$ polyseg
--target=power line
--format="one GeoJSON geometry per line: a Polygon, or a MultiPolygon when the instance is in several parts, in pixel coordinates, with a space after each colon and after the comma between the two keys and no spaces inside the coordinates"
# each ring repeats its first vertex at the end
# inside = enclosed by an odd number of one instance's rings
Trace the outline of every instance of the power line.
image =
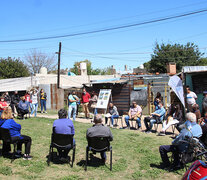
{"type": "Polygon", "coordinates": [[[202,13],[207,11],[207,9],[202,9],[204,10],[200,10],[187,13],[173,16],[169,17],[166,17],[158,19],[137,23],[126,25],[114,27],[109,28],[105,28],[97,30],[87,31],[85,32],[75,33],[63,35],[51,36],[47,37],[33,38],[24,39],[8,40],[4,40],[0,41],[0,43],[5,43],[18,42],[33,41],[42,40],[53,39],[69,37],[79,36],[84,35],[97,33],[109,31],[115,30],[128,28],[148,24],[164,21],[172,19],[174,19],[188,16],[202,13]]]}

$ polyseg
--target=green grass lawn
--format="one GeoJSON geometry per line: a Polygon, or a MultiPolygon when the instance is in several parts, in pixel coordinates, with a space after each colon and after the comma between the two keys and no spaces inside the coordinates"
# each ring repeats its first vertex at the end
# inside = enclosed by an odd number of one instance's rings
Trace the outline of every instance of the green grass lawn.
{"type": "MultiPolygon", "coordinates": [[[[86,138],[86,131],[92,124],[85,124],[77,122],[74,123],[76,132],[75,136],[76,142],[76,157],[73,169],[67,164],[55,164],[51,163],[49,167],[47,164],[47,157],[49,150],[50,141],[53,121],[52,119],[38,118],[31,118],[23,121],[19,120],[15,120],[22,125],[22,134],[28,135],[32,137],[32,143],[31,154],[34,158],[30,161],[26,161],[22,159],[16,159],[12,164],[8,158],[0,157],[0,179],[57,179],[64,180],[87,179],[148,179],[146,180],[155,179],[181,179],[181,178],[185,170],[181,170],[171,173],[152,166],[152,164],[158,165],[161,161],[158,149],[160,145],[166,144],[170,144],[171,140],[169,136],[161,137],[154,134],[146,134],[142,132],[130,130],[112,129],[114,140],[111,144],[113,148],[113,168],[112,173],[109,169],[109,153],[107,153],[108,157],[106,165],[101,165],[96,167],[88,166],[88,171],[85,173],[83,163],[85,159],[85,150],[87,143],[86,138]]],[[[98,153],[96,157],[101,157],[98,153]]],[[[68,155],[72,155],[71,151],[68,155]]]]}

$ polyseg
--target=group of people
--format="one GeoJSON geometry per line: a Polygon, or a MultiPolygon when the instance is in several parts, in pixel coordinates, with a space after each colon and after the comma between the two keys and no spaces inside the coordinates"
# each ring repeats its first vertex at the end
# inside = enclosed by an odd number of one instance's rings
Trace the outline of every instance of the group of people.
{"type": "Polygon", "coordinates": [[[46,109],[46,105],[47,95],[42,88],[40,91],[40,93],[38,89],[33,89],[29,91],[27,91],[25,95],[21,95],[16,91],[10,96],[8,92],[5,92],[0,98],[0,117],[5,108],[9,107],[12,109],[13,117],[17,112],[17,116],[21,119],[24,119],[24,115],[30,113],[30,115],[34,115],[36,118],[38,106],[38,98],[40,98],[41,112],[42,113],[47,113],[46,109]]]}

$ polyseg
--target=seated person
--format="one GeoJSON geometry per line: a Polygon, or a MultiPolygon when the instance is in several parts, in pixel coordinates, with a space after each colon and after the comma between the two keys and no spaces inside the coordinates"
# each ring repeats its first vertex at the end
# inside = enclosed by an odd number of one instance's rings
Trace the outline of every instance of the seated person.
{"type": "Polygon", "coordinates": [[[186,118],[188,122],[189,122],[187,126],[181,130],[180,134],[172,141],[172,145],[164,145],[160,146],[159,150],[161,158],[163,163],[162,164],[163,168],[169,168],[170,166],[169,158],[168,158],[167,154],[168,152],[172,152],[174,156],[174,168],[179,168],[181,164],[180,165],[179,158],[179,153],[183,151],[187,148],[186,144],[182,143],[181,140],[184,140],[186,136],[191,137],[195,137],[199,138],[202,134],[202,130],[200,126],[196,122],[196,116],[195,114],[190,112],[186,114],[186,118]]]}
{"type": "Polygon", "coordinates": [[[178,104],[174,107],[175,109],[175,110],[173,114],[171,115],[173,116],[168,116],[167,120],[163,122],[163,127],[160,133],[158,134],[161,135],[165,135],[165,131],[172,125],[177,124],[182,121],[182,118],[183,114],[179,104],[178,104]]]}
{"type": "Polygon", "coordinates": [[[164,107],[163,108],[163,104],[160,100],[158,107],[159,107],[159,109],[152,113],[151,112],[151,116],[149,117],[145,117],[144,119],[144,123],[146,127],[146,133],[151,133],[151,129],[152,129],[154,123],[158,123],[163,121],[166,111],[164,107]],[[150,126],[148,124],[149,122],[150,126]]]}
{"type": "Polygon", "coordinates": [[[130,128],[129,120],[131,119],[136,120],[136,121],[138,125],[138,130],[141,126],[141,118],[142,108],[138,105],[137,104],[134,100],[132,103],[132,107],[130,109],[128,113],[128,116],[125,117],[125,122],[127,126],[127,128],[130,128]]]}
{"type": "Polygon", "coordinates": [[[199,105],[198,104],[194,104],[192,107],[193,111],[193,113],[195,113],[197,121],[197,124],[198,122],[201,117],[201,113],[199,107],[199,105]]]}
{"type": "Polygon", "coordinates": [[[25,96],[22,96],[20,101],[18,105],[18,110],[17,108],[18,114],[19,114],[21,119],[24,119],[24,115],[28,113],[29,113],[29,101],[28,103],[25,99],[25,96]]]}
{"type": "Polygon", "coordinates": [[[111,127],[113,127],[114,118],[118,118],[119,116],[119,114],[116,106],[113,105],[113,103],[110,103],[109,106],[109,114],[106,114],[110,116],[106,116],[105,119],[105,124],[107,124],[108,120],[109,117],[111,120],[111,127]]]}
{"type": "MultiPolygon", "coordinates": [[[[31,137],[25,135],[21,135],[21,125],[16,123],[13,119],[12,112],[13,111],[9,108],[7,108],[3,111],[2,115],[2,119],[6,121],[1,125],[2,128],[9,129],[9,130],[12,140],[18,140],[17,147],[17,155],[15,156],[21,157],[22,147],[23,142],[25,145],[25,155],[24,153],[23,158],[24,160],[28,160],[32,159],[32,156],[30,156],[31,142],[32,142],[31,137]]],[[[3,152],[8,153],[8,151],[6,150],[3,152]]]]}
{"type": "MultiPolygon", "coordinates": [[[[55,120],[53,124],[53,132],[57,134],[63,134],[74,135],[75,133],[73,122],[71,120],[67,118],[67,111],[64,109],[60,109],[58,112],[59,119],[55,120]]],[[[59,156],[59,159],[64,162],[67,161],[68,154],[70,150],[73,147],[69,146],[65,148],[57,148],[59,156]]],[[[73,143],[75,146],[75,139],[73,139],[73,143]]]]}
{"type": "MultiPolygon", "coordinates": [[[[102,116],[100,114],[96,114],[98,115],[95,115],[94,119],[94,123],[96,124],[92,125],[94,126],[88,129],[86,134],[86,138],[91,137],[108,137],[110,142],[111,141],[113,140],[112,132],[111,134],[110,128],[106,127],[102,124],[102,116]]],[[[102,162],[105,163],[106,161],[106,157],[107,159],[105,151],[103,152],[101,152],[101,154],[102,162]]]]}
{"type": "Polygon", "coordinates": [[[1,116],[1,115],[5,108],[9,106],[7,102],[6,102],[4,97],[2,96],[0,99],[0,118],[1,116]]]}

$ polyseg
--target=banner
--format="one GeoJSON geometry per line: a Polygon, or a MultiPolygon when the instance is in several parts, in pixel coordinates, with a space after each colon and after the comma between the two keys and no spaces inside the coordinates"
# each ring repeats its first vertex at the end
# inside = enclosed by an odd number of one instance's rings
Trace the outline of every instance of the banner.
{"type": "Polygon", "coordinates": [[[96,108],[105,109],[107,109],[110,96],[111,96],[111,89],[101,89],[99,93],[97,104],[96,108]]]}
{"type": "Polygon", "coordinates": [[[182,81],[178,76],[174,75],[175,76],[170,77],[168,84],[172,89],[180,100],[184,107],[185,107],[185,105],[184,94],[182,81]]]}

